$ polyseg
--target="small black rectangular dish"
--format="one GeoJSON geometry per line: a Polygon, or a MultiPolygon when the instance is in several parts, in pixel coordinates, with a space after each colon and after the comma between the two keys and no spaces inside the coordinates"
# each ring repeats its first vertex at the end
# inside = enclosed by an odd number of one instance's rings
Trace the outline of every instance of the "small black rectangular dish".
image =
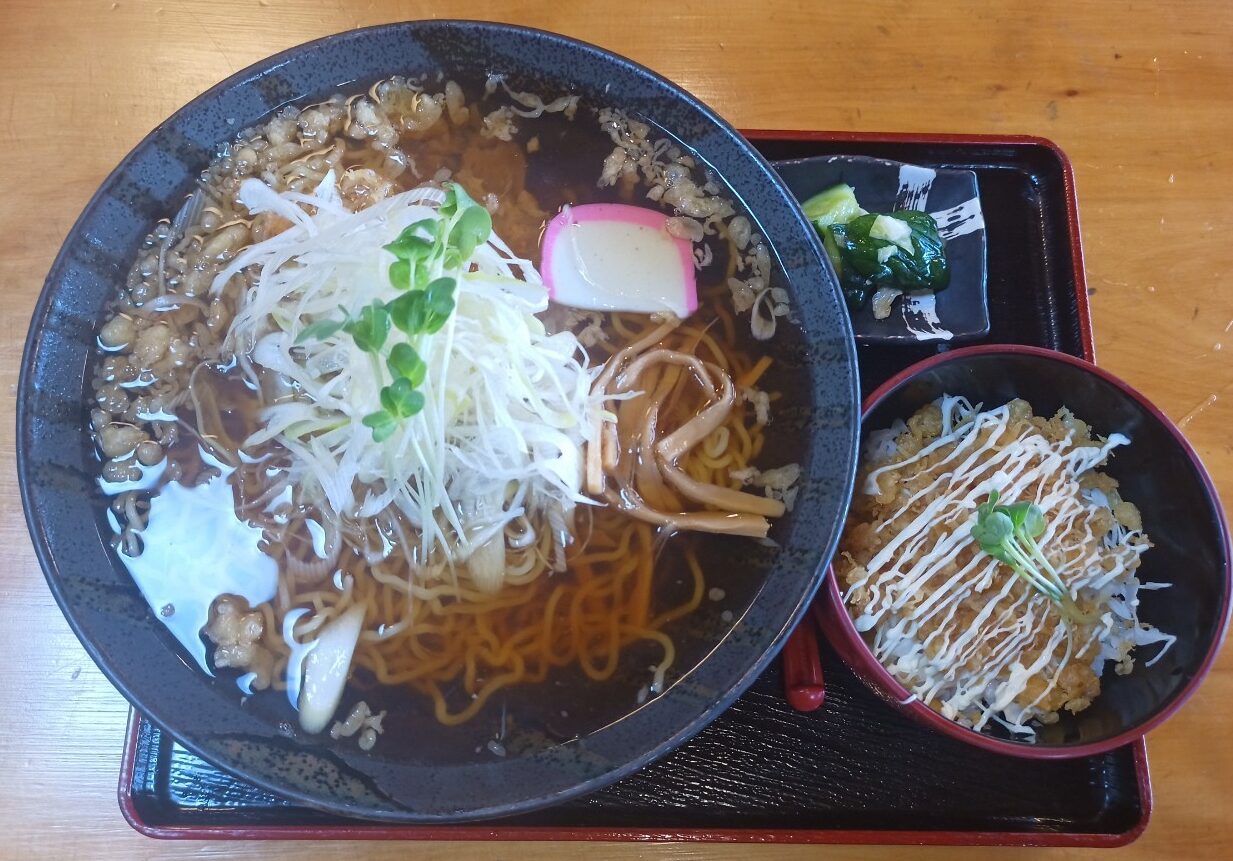
{"type": "Polygon", "coordinates": [[[855,338],[858,344],[911,344],[938,340],[953,344],[972,341],[990,334],[986,284],[987,270],[985,229],[977,174],[970,169],[940,168],[854,154],[816,156],[777,161],[775,168],[793,193],[802,202],[838,184],[851,186],[861,207],[872,213],[884,214],[909,208],[933,214],[945,243],[945,255],[949,269],[949,284],[938,292],[903,295],[895,300],[886,319],[875,319],[872,301],[866,301],[859,309],[850,309],[855,338]]]}
{"type": "MultiPolygon", "coordinates": [[[[623,781],[588,797],[517,818],[461,826],[400,827],[336,818],[286,802],[205,764],[139,715],[131,724],[120,788],[121,809],[136,829],[151,836],[172,838],[697,840],[820,843],[895,843],[1114,846],[1131,842],[1146,828],[1152,802],[1143,742],[1097,757],[1065,761],[1030,761],[997,756],[936,735],[883,704],[823,645],[827,705],[812,714],[797,713],[785,702],[778,663],[726,712],[685,746],[623,781]]],[[[1071,173],[1064,156],[1048,142],[1026,138],[935,137],[794,132],[748,132],[767,157],[774,160],[854,153],[933,167],[974,171],[978,178],[987,230],[990,343],[1032,344],[1093,358],[1071,173]]],[[[899,346],[860,345],[862,384],[866,393],[893,373],[946,346],[943,341],[899,346]]]]}

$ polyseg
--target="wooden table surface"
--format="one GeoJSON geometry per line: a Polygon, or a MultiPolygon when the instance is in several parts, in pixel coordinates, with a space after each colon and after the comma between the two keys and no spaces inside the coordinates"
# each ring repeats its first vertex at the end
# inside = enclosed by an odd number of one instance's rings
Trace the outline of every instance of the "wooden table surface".
{"type": "MultiPolygon", "coordinates": [[[[0,472],[0,534],[7,562],[0,570],[0,699],[9,724],[0,738],[0,857],[133,859],[174,857],[373,858],[642,858],[925,858],[1087,854],[1079,851],[571,844],[285,844],[167,843],[141,838],[124,823],[114,799],[127,707],[78,645],[51,598],[30,547],[15,484],[12,413],[23,341],[30,313],[55,251],[90,195],[116,162],[157,123],[209,85],[273,52],[322,35],[379,22],[443,16],[503,20],[556,30],[621,52],[676,80],[740,127],[1036,134],[1052,138],[1068,152],[1076,168],[1099,359],[1182,423],[1228,499],[1233,495],[1233,271],[1229,250],[1233,219],[1233,6],[1226,1],[1098,3],[1044,0],[1029,3],[806,2],[490,0],[439,2],[240,0],[50,2],[7,0],[0,14],[0,372],[6,384],[0,435],[5,455],[0,472]]],[[[1233,854],[1233,741],[1233,649],[1227,649],[1206,685],[1181,714],[1148,738],[1157,808],[1145,837],[1119,854],[1124,858],[1226,858],[1233,854]]]]}

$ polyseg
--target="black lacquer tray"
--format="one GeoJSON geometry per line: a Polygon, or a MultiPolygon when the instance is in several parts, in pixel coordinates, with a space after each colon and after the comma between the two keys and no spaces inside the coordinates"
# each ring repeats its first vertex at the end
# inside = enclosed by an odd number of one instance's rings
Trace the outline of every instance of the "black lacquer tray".
{"type": "MultiPolygon", "coordinates": [[[[516,818],[460,826],[400,827],[344,819],[294,805],[223,773],[191,754],[138,714],[132,720],[120,783],[120,805],[133,827],[150,836],[175,838],[707,840],[711,841],[1115,846],[1131,842],[1144,830],[1150,813],[1151,795],[1144,742],[1095,757],[1068,761],[1028,761],[980,751],[925,730],[880,701],[823,645],[827,698],[822,710],[799,714],[786,703],[778,662],[727,711],[688,744],[630,777],[591,796],[516,818]]],[[[1062,151],[1043,139],[757,131],[746,133],[770,160],[834,154],[868,155],[934,167],[965,168],[977,173],[987,232],[990,343],[1030,343],[1093,359],[1073,178],[1062,151]]],[[[865,394],[889,376],[945,346],[936,342],[919,346],[861,346],[858,351],[865,394]]]]}

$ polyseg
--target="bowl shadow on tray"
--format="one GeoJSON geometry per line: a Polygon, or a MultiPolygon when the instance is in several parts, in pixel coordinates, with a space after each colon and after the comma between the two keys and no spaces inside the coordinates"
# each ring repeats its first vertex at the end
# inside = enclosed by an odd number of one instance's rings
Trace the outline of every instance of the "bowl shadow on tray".
{"type": "MultiPolygon", "coordinates": [[[[1037,728],[1037,743],[1020,742],[994,722],[981,734],[964,729],[917,703],[910,705],[912,715],[966,741],[1023,757],[1068,757],[1090,755],[1130,742],[1168,717],[1179,708],[1210,667],[1228,624],[1230,587],[1228,535],[1217,497],[1201,465],[1169,421],[1130,393],[1129,388],[1080,361],[1047,351],[1019,347],[989,347],[944,354],[921,371],[910,369],[870,396],[862,426],[866,431],[885,428],[945,394],[958,395],[991,408],[1018,397],[1028,401],[1037,415],[1050,416],[1064,406],[1092,425],[1094,434],[1124,433],[1132,443],[1116,450],[1102,470],[1120,482],[1119,493],[1138,506],[1153,547],[1143,557],[1139,581],[1171,583],[1168,588],[1139,591],[1141,620],[1177,637],[1177,642],[1156,662],[1160,644],[1138,647],[1132,673],[1118,676],[1107,663],[1101,677],[1101,695],[1077,715],[1063,711],[1057,723],[1037,728]]],[[[908,695],[877,663],[868,649],[855,643],[855,629],[836,614],[838,587],[832,582],[826,586],[826,633],[858,672],[890,703],[901,706],[908,695]]]]}

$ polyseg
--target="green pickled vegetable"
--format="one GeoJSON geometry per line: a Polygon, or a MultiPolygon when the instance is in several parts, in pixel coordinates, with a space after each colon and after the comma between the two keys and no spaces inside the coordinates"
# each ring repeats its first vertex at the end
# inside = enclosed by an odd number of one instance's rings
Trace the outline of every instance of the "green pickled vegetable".
{"type": "Polygon", "coordinates": [[[805,213],[818,232],[839,279],[849,305],[854,309],[862,307],[879,287],[892,287],[905,292],[942,290],[949,285],[950,275],[943,242],[935,220],[926,212],[906,210],[886,214],[868,213],[861,209],[851,186],[840,183],[812,197],[802,204],[805,213]]]}
{"type": "Polygon", "coordinates": [[[866,212],[858,204],[853,187],[846,184],[838,184],[815,195],[801,204],[807,218],[819,230],[835,223],[845,223],[866,212]]]}
{"type": "Polygon", "coordinates": [[[857,217],[845,224],[833,224],[824,229],[832,241],[826,244],[849,302],[855,307],[862,306],[879,286],[895,287],[906,292],[920,290],[935,292],[948,286],[950,275],[943,242],[932,217],[924,212],[905,210],[884,215],[868,214],[857,217]],[[887,222],[905,227],[897,231],[887,222]]]}

